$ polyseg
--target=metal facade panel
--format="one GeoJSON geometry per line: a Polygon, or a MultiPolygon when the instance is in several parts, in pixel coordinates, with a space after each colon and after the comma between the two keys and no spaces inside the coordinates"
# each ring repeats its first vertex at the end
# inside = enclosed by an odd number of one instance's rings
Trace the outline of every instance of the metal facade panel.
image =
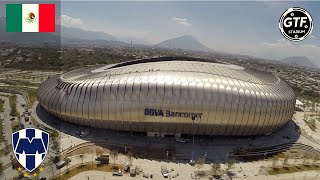
{"type": "Polygon", "coordinates": [[[90,67],[55,76],[47,80],[39,87],[37,95],[40,103],[46,110],[64,120],[90,126],[129,131],[145,131],[175,133],[187,133],[225,135],[247,135],[264,134],[275,131],[288,122],[294,112],[295,96],[293,90],[283,81],[273,75],[252,70],[248,70],[238,66],[205,62],[187,61],[179,60],[167,62],[148,62],[141,64],[133,64],[115,68],[111,65],[101,69],[90,67]],[[193,127],[191,117],[182,113],[202,113],[201,118],[195,118],[193,127]],[[152,109],[152,115],[145,114],[146,109],[152,109]],[[167,117],[166,111],[175,113],[167,117]],[[154,114],[159,111],[163,111],[163,115],[154,114]]]}

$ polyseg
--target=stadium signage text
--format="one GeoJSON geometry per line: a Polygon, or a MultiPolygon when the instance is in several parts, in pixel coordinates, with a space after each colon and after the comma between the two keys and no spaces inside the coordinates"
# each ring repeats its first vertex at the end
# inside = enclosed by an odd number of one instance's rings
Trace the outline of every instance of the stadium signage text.
{"type": "Polygon", "coordinates": [[[168,110],[154,109],[146,109],[148,108],[144,109],[144,115],[149,116],[154,116],[171,117],[176,117],[187,118],[191,118],[192,120],[201,119],[202,113],[184,112],[176,112],[168,110]]]}

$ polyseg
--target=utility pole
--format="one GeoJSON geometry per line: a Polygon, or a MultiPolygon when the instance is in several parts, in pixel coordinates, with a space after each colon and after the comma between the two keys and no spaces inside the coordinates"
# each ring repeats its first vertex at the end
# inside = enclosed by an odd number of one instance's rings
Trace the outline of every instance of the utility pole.
{"type": "Polygon", "coordinates": [[[194,123],[195,119],[192,119],[192,123],[193,121],[192,126],[193,140],[193,144],[192,157],[192,164],[194,161],[194,152],[195,154],[194,149],[194,123]]]}
{"type": "Polygon", "coordinates": [[[125,145],[125,161],[124,165],[126,165],[126,161],[127,155],[126,157],[127,153],[127,147],[125,145]]]}

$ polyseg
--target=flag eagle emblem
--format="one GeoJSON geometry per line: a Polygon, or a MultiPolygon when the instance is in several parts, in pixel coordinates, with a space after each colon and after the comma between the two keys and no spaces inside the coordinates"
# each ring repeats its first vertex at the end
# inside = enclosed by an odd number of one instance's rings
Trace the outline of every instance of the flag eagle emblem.
{"type": "Polygon", "coordinates": [[[26,128],[28,129],[23,129],[12,134],[12,143],[13,151],[17,160],[24,168],[30,172],[34,170],[42,163],[45,158],[48,151],[49,139],[49,135],[48,133],[38,129],[32,128],[26,128]]]}

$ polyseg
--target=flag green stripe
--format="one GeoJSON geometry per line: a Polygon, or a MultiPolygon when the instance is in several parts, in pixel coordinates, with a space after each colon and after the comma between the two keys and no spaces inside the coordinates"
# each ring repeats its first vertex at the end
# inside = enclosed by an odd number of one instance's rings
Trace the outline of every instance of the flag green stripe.
{"type": "Polygon", "coordinates": [[[6,31],[9,32],[22,32],[22,4],[7,4],[6,7],[6,31]]]}

